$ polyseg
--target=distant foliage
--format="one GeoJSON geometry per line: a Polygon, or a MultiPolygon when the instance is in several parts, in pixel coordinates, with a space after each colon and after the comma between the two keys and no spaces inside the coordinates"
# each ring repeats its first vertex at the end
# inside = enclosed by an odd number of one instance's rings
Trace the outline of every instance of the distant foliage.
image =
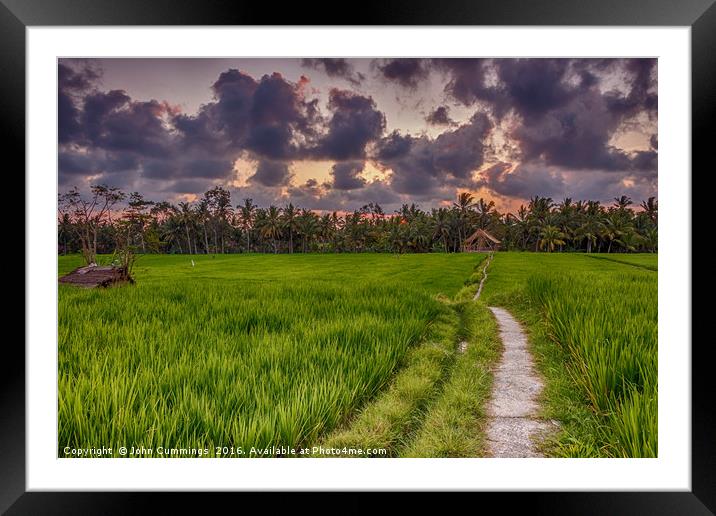
{"type": "Polygon", "coordinates": [[[654,197],[642,202],[638,211],[629,197],[616,198],[611,206],[606,207],[595,201],[574,201],[568,198],[556,204],[551,198],[534,197],[515,213],[500,213],[492,203],[463,192],[452,206],[424,211],[415,204],[405,204],[393,213],[385,213],[378,203],[370,203],[350,213],[318,213],[292,205],[259,207],[249,198],[234,207],[229,191],[220,187],[212,188],[194,203],[149,202],[137,191],[128,195],[105,185],[92,186],[93,197],[86,202],[75,188],[59,198],[58,249],[61,254],[81,252],[90,260],[98,253],[111,253],[117,246],[117,232],[122,232],[140,253],[207,254],[250,252],[272,253],[317,252],[389,252],[393,253],[458,252],[464,241],[478,228],[486,230],[502,241],[501,249],[546,252],[575,251],[593,253],[657,252],[657,220],[658,204],[654,197]],[[120,210],[114,206],[125,199],[127,204],[120,210]]]}

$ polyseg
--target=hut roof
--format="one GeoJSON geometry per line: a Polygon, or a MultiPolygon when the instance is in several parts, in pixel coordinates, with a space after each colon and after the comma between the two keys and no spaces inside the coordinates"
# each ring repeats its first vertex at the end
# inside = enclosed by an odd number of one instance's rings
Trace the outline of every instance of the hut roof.
{"type": "Polygon", "coordinates": [[[500,244],[502,242],[497,239],[485,230],[481,229],[478,229],[464,241],[467,244],[471,244],[475,240],[481,236],[491,241],[496,244],[500,244]]]}
{"type": "Polygon", "coordinates": [[[71,284],[88,288],[97,287],[106,287],[116,283],[131,281],[122,267],[89,265],[90,266],[80,267],[72,271],[58,280],[60,283],[71,284]]]}

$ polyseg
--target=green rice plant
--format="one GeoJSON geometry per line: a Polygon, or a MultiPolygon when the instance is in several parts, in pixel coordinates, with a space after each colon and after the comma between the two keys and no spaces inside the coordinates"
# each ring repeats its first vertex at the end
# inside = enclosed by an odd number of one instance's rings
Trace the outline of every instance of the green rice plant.
{"type": "Polygon", "coordinates": [[[485,305],[480,302],[466,302],[461,304],[462,310],[461,316],[464,333],[460,338],[466,340],[467,346],[464,352],[456,357],[451,373],[438,397],[426,407],[424,421],[414,434],[409,444],[400,454],[405,457],[476,457],[484,454],[484,429],[486,418],[485,407],[491,392],[492,376],[491,368],[498,359],[502,344],[498,336],[497,324],[485,305]]]}
{"type": "MultiPolygon", "coordinates": [[[[554,456],[579,457],[655,457],[658,451],[657,426],[657,351],[658,335],[657,274],[653,271],[608,259],[594,259],[594,255],[549,253],[497,253],[490,267],[490,273],[481,297],[487,304],[506,307],[525,325],[538,368],[546,380],[542,398],[544,418],[559,420],[562,429],[544,444],[544,453],[554,456]]],[[[647,259],[656,264],[657,255],[648,255],[647,259]]]]}
{"type": "Polygon", "coordinates": [[[649,270],[658,271],[658,254],[654,253],[622,254],[615,254],[611,253],[605,254],[601,253],[599,254],[588,254],[589,258],[609,260],[634,266],[643,268],[649,270]]]}
{"type": "Polygon", "coordinates": [[[581,273],[549,274],[528,279],[526,288],[528,295],[542,305],[553,341],[564,347],[569,357],[568,370],[574,382],[588,399],[592,410],[607,423],[602,427],[603,439],[610,444],[610,454],[621,456],[656,457],[657,445],[656,419],[657,375],[657,285],[647,273],[625,273],[606,277],[597,274],[581,273]]]}
{"type": "MultiPolygon", "coordinates": [[[[67,446],[74,448],[110,446],[115,457],[120,446],[209,448],[208,456],[223,455],[220,447],[263,448],[271,446],[297,447],[318,441],[376,397],[414,354],[426,364],[420,370],[425,377],[432,375],[430,358],[439,350],[418,351],[445,310],[437,296],[453,297],[474,267],[477,256],[407,255],[397,260],[391,255],[197,256],[144,256],[134,269],[136,284],[106,289],[84,289],[60,284],[58,311],[58,413],[59,457],[67,446]]],[[[428,385],[419,375],[400,386],[413,397],[428,385]]],[[[73,270],[77,257],[60,257],[58,272],[73,270]]]]}

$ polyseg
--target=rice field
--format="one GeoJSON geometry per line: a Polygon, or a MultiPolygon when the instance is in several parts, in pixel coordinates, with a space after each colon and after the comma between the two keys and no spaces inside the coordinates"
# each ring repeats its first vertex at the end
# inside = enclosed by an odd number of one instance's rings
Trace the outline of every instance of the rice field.
{"type": "Polygon", "coordinates": [[[570,456],[653,457],[658,455],[657,424],[657,365],[658,337],[657,273],[644,267],[656,264],[656,255],[629,255],[630,260],[612,259],[594,259],[588,255],[500,253],[494,261],[484,295],[491,303],[512,308],[529,327],[538,361],[547,380],[546,399],[547,416],[556,418],[564,424],[563,430],[550,450],[551,454],[570,456]]]}
{"type": "Polygon", "coordinates": [[[644,254],[594,254],[584,255],[597,259],[603,259],[645,268],[646,269],[656,271],[658,270],[658,254],[646,253],[644,254]]]}
{"type": "MultiPolygon", "coordinates": [[[[657,256],[502,252],[494,255],[479,303],[471,300],[482,277],[481,254],[355,254],[305,255],[143,256],[135,267],[136,285],[87,290],[59,284],[58,334],[59,344],[58,457],[67,448],[111,447],[115,457],[120,446],[150,449],[178,447],[202,450],[205,456],[285,456],[288,449],[309,446],[382,448],[389,457],[470,457],[484,454],[484,410],[492,384],[491,369],[501,353],[496,324],[486,306],[504,306],[526,326],[539,370],[545,379],[541,416],[558,421],[562,429],[541,447],[547,456],[586,457],[653,457],[657,455],[657,256]],[[468,342],[467,353],[458,352],[458,342],[468,342]]],[[[78,256],[58,257],[60,276],[81,264],[78,256]]]]}
{"type": "MultiPolygon", "coordinates": [[[[333,429],[385,387],[412,347],[426,336],[431,322],[449,309],[437,296],[453,296],[463,285],[481,258],[476,255],[345,255],[318,255],[144,256],[135,265],[136,285],[89,290],[59,285],[58,333],[59,394],[58,407],[59,457],[65,448],[111,447],[115,457],[120,446],[156,449],[160,446],[208,449],[207,456],[236,455],[237,450],[306,446],[333,429]]],[[[79,257],[59,257],[58,274],[64,274],[80,264],[79,257]]]]}

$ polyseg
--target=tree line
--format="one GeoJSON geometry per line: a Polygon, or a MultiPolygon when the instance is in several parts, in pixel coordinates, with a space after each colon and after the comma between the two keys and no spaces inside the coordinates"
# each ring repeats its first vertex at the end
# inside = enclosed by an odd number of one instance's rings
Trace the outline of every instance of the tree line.
{"type": "Polygon", "coordinates": [[[543,252],[657,252],[657,200],[652,197],[640,204],[640,211],[628,196],[620,196],[608,207],[597,201],[564,199],[559,203],[548,197],[534,197],[514,213],[500,213],[493,203],[463,191],[452,205],[424,211],[414,204],[406,204],[389,215],[376,203],[370,203],[353,212],[340,215],[336,212],[320,214],[293,205],[258,207],[251,198],[233,206],[229,191],[221,187],[212,188],[195,202],[157,202],[148,200],[138,192],[127,193],[106,185],[92,185],[89,196],[83,196],[75,187],[58,197],[58,249],[60,254],[81,253],[87,263],[95,263],[97,254],[111,253],[119,249],[130,249],[139,253],[212,254],[250,252],[268,253],[323,252],[460,252],[464,241],[478,228],[488,231],[502,242],[501,249],[543,252]]]}

